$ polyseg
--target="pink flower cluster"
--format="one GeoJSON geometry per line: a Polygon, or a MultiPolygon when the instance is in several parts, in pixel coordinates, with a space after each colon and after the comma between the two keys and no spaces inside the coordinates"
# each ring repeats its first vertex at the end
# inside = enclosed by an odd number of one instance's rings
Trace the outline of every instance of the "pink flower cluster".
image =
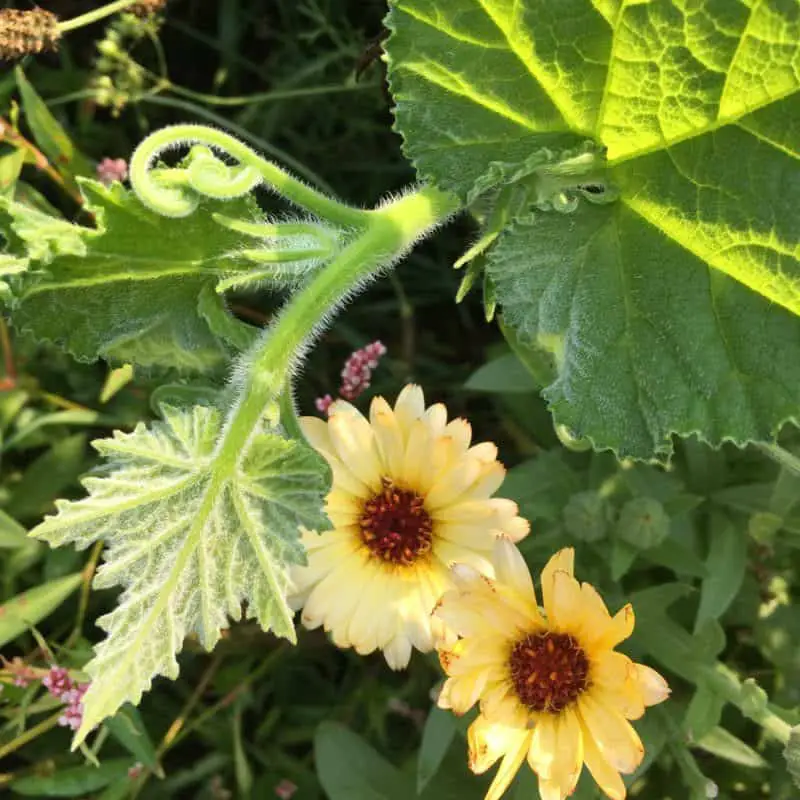
{"type": "Polygon", "coordinates": [[[287,779],[282,779],[275,787],[275,795],[282,800],[289,800],[293,798],[298,788],[293,782],[287,779]]]}
{"type": "MultiPolygon", "coordinates": [[[[369,387],[373,370],[377,367],[381,357],[386,354],[387,348],[378,340],[377,340],[353,352],[348,358],[341,372],[342,382],[338,392],[341,397],[349,401],[354,400],[369,387]]],[[[327,413],[330,406],[334,401],[330,394],[316,400],[316,407],[322,413],[327,413]]]]}
{"type": "Polygon", "coordinates": [[[65,705],[63,712],[58,721],[59,725],[77,730],[81,726],[83,716],[82,699],[89,686],[88,683],[74,683],[65,668],[53,665],[42,680],[42,684],[51,695],[62,701],[65,705]]]}
{"type": "Polygon", "coordinates": [[[113,159],[109,158],[105,158],[96,166],[96,173],[97,179],[105,185],[109,185],[115,181],[123,182],[127,177],[128,173],[128,166],[126,160],[121,158],[113,159]]]}

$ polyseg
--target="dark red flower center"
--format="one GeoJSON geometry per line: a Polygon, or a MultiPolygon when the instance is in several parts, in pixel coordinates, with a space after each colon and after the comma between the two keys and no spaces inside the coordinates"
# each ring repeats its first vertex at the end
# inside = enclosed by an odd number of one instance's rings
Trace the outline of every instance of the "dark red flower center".
{"type": "Polygon", "coordinates": [[[415,492],[397,487],[391,480],[383,478],[383,490],[365,503],[360,522],[363,541],[374,555],[387,562],[407,566],[430,551],[432,543],[432,521],[424,506],[424,500],[415,492]]]}
{"type": "Polygon", "coordinates": [[[562,633],[543,632],[530,634],[513,646],[509,661],[512,680],[518,697],[522,703],[533,711],[557,713],[575,700],[588,686],[589,662],[583,650],[572,636],[562,633]]]}

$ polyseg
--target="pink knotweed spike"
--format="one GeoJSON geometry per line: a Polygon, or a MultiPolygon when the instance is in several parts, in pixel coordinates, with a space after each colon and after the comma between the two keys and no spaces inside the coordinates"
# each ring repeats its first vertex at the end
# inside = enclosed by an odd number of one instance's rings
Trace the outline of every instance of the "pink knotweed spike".
{"type": "Polygon", "coordinates": [[[369,387],[373,371],[378,365],[380,358],[387,353],[386,347],[377,340],[354,352],[353,352],[347,360],[341,373],[342,383],[339,392],[340,396],[347,400],[354,400],[369,387]]]}
{"type": "Polygon", "coordinates": [[[58,724],[63,727],[68,727],[76,731],[81,727],[83,716],[83,707],[82,703],[84,694],[89,689],[89,683],[84,683],[75,685],[61,696],[61,700],[66,703],[62,714],[58,720],[58,724]]]}
{"type": "Polygon", "coordinates": [[[125,159],[119,158],[115,159],[109,158],[105,158],[96,166],[96,175],[98,180],[102,183],[107,186],[116,181],[122,182],[128,177],[128,165],[125,159]]]}
{"type": "Polygon", "coordinates": [[[42,684],[48,691],[53,696],[59,699],[63,699],[65,695],[75,688],[74,682],[70,679],[67,668],[52,665],[49,671],[42,679],[42,684]]]}

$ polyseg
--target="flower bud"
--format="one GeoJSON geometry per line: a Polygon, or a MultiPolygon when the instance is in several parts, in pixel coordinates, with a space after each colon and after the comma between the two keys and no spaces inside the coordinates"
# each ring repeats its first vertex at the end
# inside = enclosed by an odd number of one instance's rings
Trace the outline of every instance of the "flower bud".
{"type": "Polygon", "coordinates": [[[577,540],[589,542],[599,541],[606,536],[609,519],[609,508],[607,502],[595,491],[583,491],[572,495],[563,510],[563,521],[568,532],[577,540]]]}
{"type": "Polygon", "coordinates": [[[670,521],[661,503],[652,497],[637,497],[626,503],[622,508],[617,526],[617,534],[619,538],[638,549],[646,549],[657,546],[669,535],[670,521]]]}

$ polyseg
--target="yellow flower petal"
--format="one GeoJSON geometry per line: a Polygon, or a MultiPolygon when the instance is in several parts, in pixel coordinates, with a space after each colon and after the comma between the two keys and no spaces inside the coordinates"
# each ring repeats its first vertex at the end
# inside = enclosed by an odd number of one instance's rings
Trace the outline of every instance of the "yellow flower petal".
{"type": "Polygon", "coordinates": [[[584,744],[584,761],[594,780],[611,800],[624,800],[626,796],[626,791],[624,783],[618,771],[614,769],[604,757],[590,735],[586,731],[583,738],[584,744]]]}
{"type": "MultiPolygon", "coordinates": [[[[432,446],[430,431],[424,420],[416,420],[411,426],[407,438],[402,468],[399,478],[403,486],[417,491],[421,491],[421,477],[424,465],[432,446]]],[[[430,507],[426,496],[426,508],[430,507]]]]}
{"type": "Polygon", "coordinates": [[[372,400],[370,411],[370,420],[375,436],[376,445],[381,461],[384,474],[391,475],[399,475],[402,469],[403,458],[405,449],[404,434],[393,411],[383,397],[377,397],[372,400]]]}
{"type": "Polygon", "coordinates": [[[645,706],[651,706],[662,702],[668,698],[670,694],[670,689],[664,678],[656,671],[642,664],[635,664],[639,686],[642,692],[643,699],[645,706]]]}
{"type": "Polygon", "coordinates": [[[459,462],[448,471],[441,475],[426,496],[426,507],[435,513],[438,509],[455,503],[478,478],[481,470],[479,462],[467,459],[459,462]]]}
{"type": "Polygon", "coordinates": [[[473,499],[487,499],[499,489],[503,482],[506,472],[503,464],[497,461],[488,464],[484,464],[476,460],[480,467],[480,471],[475,480],[461,493],[473,499]]]}
{"type": "Polygon", "coordinates": [[[556,715],[544,714],[537,715],[536,722],[531,739],[529,751],[527,755],[528,762],[532,770],[542,777],[547,779],[551,777],[553,763],[556,757],[557,741],[556,737],[557,719],[556,715]]]}
{"type": "Polygon", "coordinates": [[[603,651],[592,660],[591,680],[593,693],[597,696],[598,700],[608,706],[615,708],[627,719],[638,719],[644,714],[645,706],[635,664],[623,654],[613,651],[603,651]]]}
{"type": "Polygon", "coordinates": [[[336,450],[336,454],[349,471],[374,492],[381,488],[382,465],[378,456],[374,433],[368,422],[354,409],[352,413],[348,410],[330,414],[328,426],[331,440],[336,450]]]}
{"type": "Polygon", "coordinates": [[[519,740],[515,747],[509,750],[503,759],[484,800],[499,800],[505,792],[524,761],[528,747],[527,736],[518,736],[519,740]]]}
{"type": "Polygon", "coordinates": [[[633,632],[635,624],[635,614],[632,606],[628,604],[621,609],[617,614],[613,616],[607,628],[599,638],[595,641],[594,647],[613,649],[616,645],[630,637],[633,632]]]}
{"type": "MultiPolygon", "coordinates": [[[[532,579],[526,563],[516,546],[503,537],[495,541],[493,557],[495,568],[495,576],[497,581],[508,586],[532,603],[534,609],[536,609],[537,600],[532,579]]],[[[537,609],[536,614],[537,622],[541,621],[537,609]]]]}
{"type": "Polygon", "coordinates": [[[583,734],[577,714],[571,709],[566,709],[560,714],[541,714],[534,729],[528,754],[528,761],[532,769],[548,784],[546,788],[550,795],[560,800],[572,793],[577,783],[583,763],[583,734]]]}
{"type": "Polygon", "coordinates": [[[553,619],[555,615],[553,603],[553,577],[556,572],[564,572],[571,576],[573,575],[574,555],[574,550],[571,548],[564,548],[551,557],[542,572],[542,591],[544,608],[548,619],[553,619]]]}
{"type": "Polygon", "coordinates": [[[424,397],[421,387],[411,384],[404,387],[397,399],[394,410],[400,426],[406,435],[410,428],[412,423],[423,415],[424,411],[424,397]]]}
{"type": "Polygon", "coordinates": [[[437,403],[427,408],[423,416],[424,421],[428,427],[432,439],[434,439],[442,435],[447,423],[447,410],[445,405],[441,403],[437,403]]]}
{"type": "Polygon", "coordinates": [[[467,734],[469,753],[469,769],[476,774],[481,774],[487,770],[500,758],[510,750],[515,750],[521,742],[530,735],[527,731],[521,732],[507,726],[495,724],[479,715],[469,728],[467,734]]]}
{"type": "Polygon", "coordinates": [[[399,633],[384,647],[384,653],[387,663],[391,669],[396,670],[404,669],[408,665],[412,649],[410,639],[403,633],[399,633]]]}
{"type": "Polygon", "coordinates": [[[590,692],[578,698],[577,704],[582,723],[597,745],[604,759],[615,769],[626,774],[634,771],[642,761],[644,749],[639,736],[627,720],[617,711],[599,702],[590,692]]]}
{"type": "Polygon", "coordinates": [[[548,622],[554,629],[579,635],[584,629],[585,608],[581,601],[580,585],[571,575],[564,571],[555,571],[551,577],[550,586],[550,608],[546,608],[548,622]]]}

